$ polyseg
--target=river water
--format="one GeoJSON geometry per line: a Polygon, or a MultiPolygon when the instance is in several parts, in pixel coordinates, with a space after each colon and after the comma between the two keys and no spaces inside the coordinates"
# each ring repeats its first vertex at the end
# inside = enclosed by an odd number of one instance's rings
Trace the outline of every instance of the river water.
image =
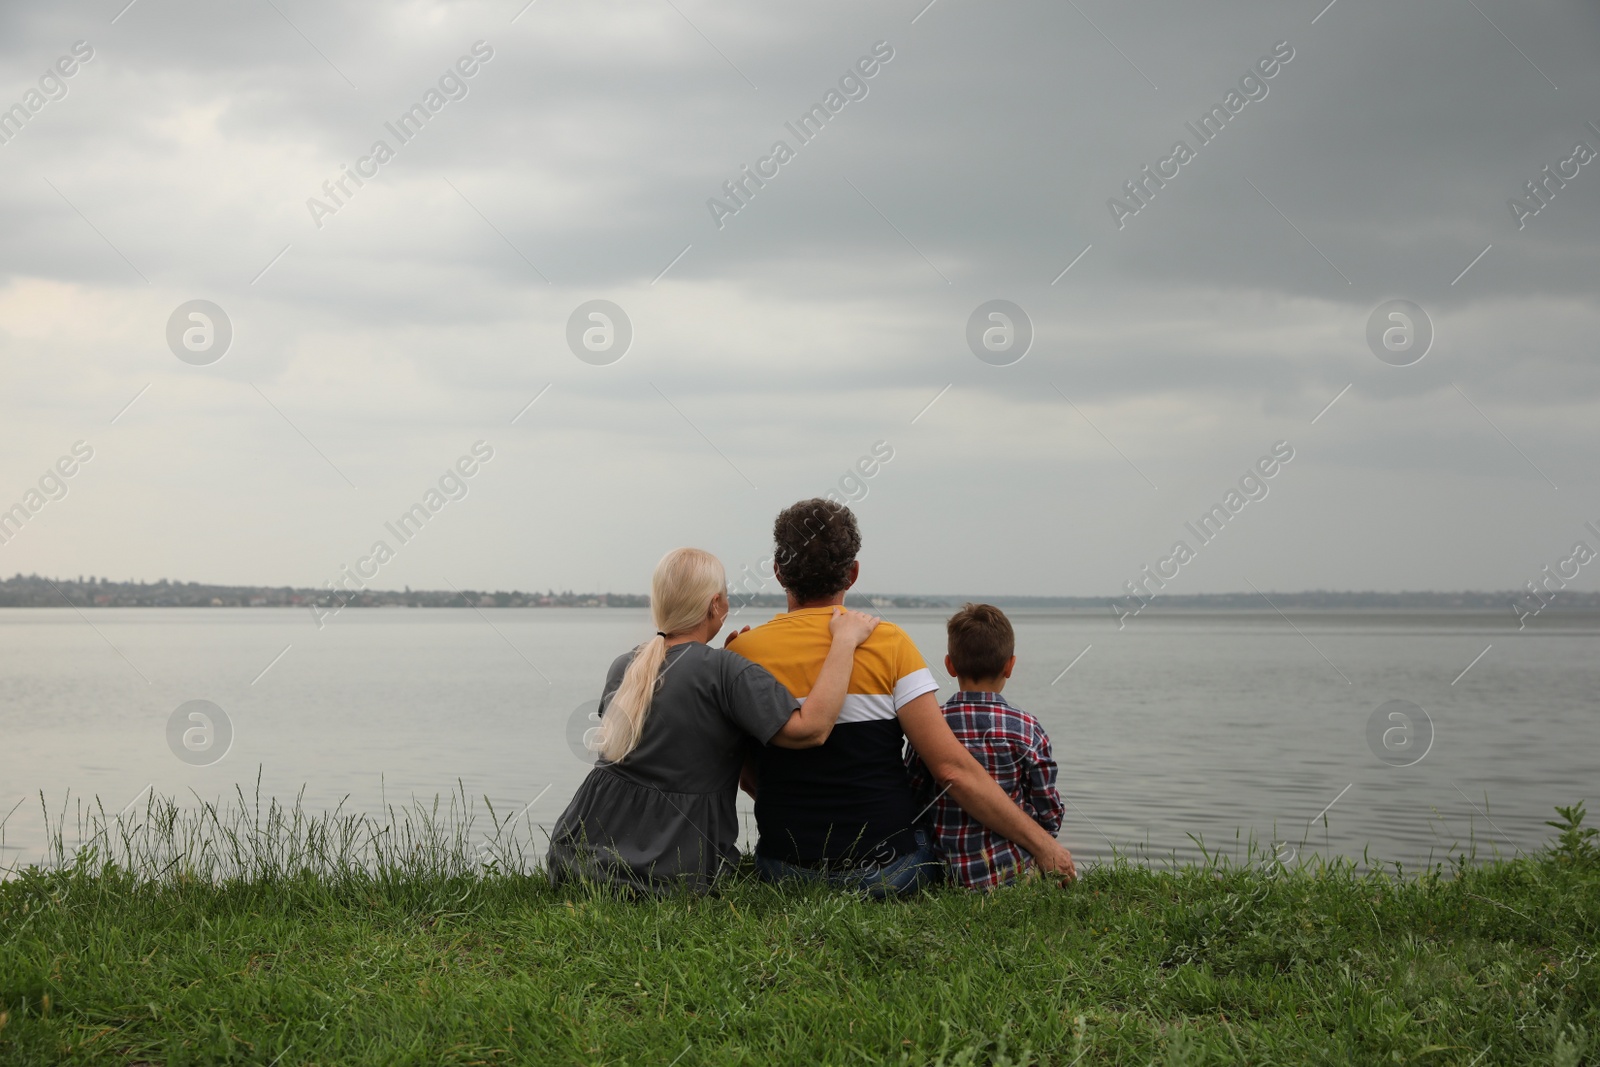
{"type": "MultiPolygon", "coordinates": [[[[1197,856],[1198,843],[1233,855],[1250,836],[1286,859],[1319,853],[1417,865],[1476,845],[1480,857],[1533,849],[1548,839],[1552,805],[1600,797],[1600,617],[1549,615],[1519,634],[1500,613],[1146,613],[1119,630],[1108,612],[1013,611],[1020,662],[1006,697],[1040,717],[1053,738],[1067,810],[1062,839],[1081,859],[1104,859],[1114,847],[1156,861],[1197,856]]],[[[303,788],[306,806],[366,809],[463,789],[505,811],[523,808],[536,825],[552,823],[588,768],[577,740],[610,660],[651,631],[645,610],[346,610],[319,630],[303,609],[200,609],[0,609],[0,816],[22,802],[6,821],[0,866],[38,857],[46,836],[38,793],[56,812],[66,796],[95,797],[114,813],[148,789],[192,799],[230,797],[236,782],[288,800],[303,788]],[[179,706],[200,699],[220,708],[233,733],[224,757],[204,766],[183,761],[169,742],[169,724],[179,706]]],[[[954,687],[941,670],[944,611],[885,609],[918,642],[947,695],[954,687]]],[[[172,736],[203,728],[185,714],[172,736]]],[[[737,621],[759,621],[771,613],[751,609],[737,621]]],[[[754,828],[742,796],[747,842],[754,828]]]]}

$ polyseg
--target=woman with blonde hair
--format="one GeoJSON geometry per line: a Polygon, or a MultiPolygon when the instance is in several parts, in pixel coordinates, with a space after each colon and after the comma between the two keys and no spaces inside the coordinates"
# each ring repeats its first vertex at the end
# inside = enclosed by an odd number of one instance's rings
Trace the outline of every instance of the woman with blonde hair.
{"type": "Polygon", "coordinates": [[[855,650],[877,626],[877,618],[839,607],[829,624],[833,644],[804,703],[794,698],[771,674],[732,651],[710,647],[729,612],[724,568],[715,556],[696,548],[678,548],[666,554],[654,569],[650,603],[657,634],[611,664],[600,703],[599,758],[552,831],[547,867],[553,882],[590,881],[653,893],[679,886],[702,892],[738,858],[735,793],[745,753],[751,741],[793,749],[820,746],[833,730],[850,679],[855,650]]]}

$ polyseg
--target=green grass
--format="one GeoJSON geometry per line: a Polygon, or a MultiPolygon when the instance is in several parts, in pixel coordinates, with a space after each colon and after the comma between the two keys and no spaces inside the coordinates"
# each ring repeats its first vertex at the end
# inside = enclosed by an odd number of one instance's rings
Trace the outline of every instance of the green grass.
{"type": "Polygon", "coordinates": [[[880,1064],[1529,1063],[1600,1063],[1600,871],[1588,838],[1570,828],[1546,854],[1482,864],[1460,862],[1405,876],[1328,863],[1285,869],[1260,856],[1159,870],[1122,862],[1094,868],[1067,890],[1036,882],[985,896],[944,890],[904,902],[873,903],[817,889],[773,889],[741,876],[713,898],[630,902],[583,891],[557,892],[524,868],[527,851],[510,840],[511,820],[493,817],[490,850],[470,849],[470,814],[457,808],[398,812],[383,826],[357,816],[304,817],[275,806],[254,812],[188,811],[154,800],[138,823],[91,817],[91,846],[69,856],[57,837],[55,863],[16,872],[0,889],[0,1063],[280,1063],[880,1064]]]}

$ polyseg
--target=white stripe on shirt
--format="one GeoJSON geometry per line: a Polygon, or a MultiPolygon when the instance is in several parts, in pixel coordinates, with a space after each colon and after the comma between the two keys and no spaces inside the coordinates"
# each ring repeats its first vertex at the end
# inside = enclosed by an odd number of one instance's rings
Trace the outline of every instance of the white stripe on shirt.
{"type": "Polygon", "coordinates": [[[896,712],[921,694],[937,691],[938,686],[930,670],[925,667],[912,672],[898,680],[895,686],[892,701],[896,712]]]}
{"type": "Polygon", "coordinates": [[[883,694],[852,694],[844,697],[837,723],[846,723],[891,720],[896,717],[896,710],[889,695],[883,694]]]}
{"type": "Polygon", "coordinates": [[[836,723],[847,723],[889,720],[896,718],[898,710],[921,694],[937,691],[937,684],[928,668],[922,668],[902,678],[896,685],[894,694],[868,694],[848,693],[844,697],[836,723]]]}

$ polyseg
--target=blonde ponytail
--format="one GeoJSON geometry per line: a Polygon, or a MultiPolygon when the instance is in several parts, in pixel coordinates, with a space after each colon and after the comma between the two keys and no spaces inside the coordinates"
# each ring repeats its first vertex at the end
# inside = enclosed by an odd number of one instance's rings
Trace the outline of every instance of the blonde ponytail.
{"type": "Polygon", "coordinates": [[[705,618],[712,598],[726,591],[725,571],[718,558],[702,550],[680,547],[667,553],[658,563],[652,576],[651,611],[658,633],[637,647],[620,685],[603,713],[596,746],[604,760],[615,763],[623,759],[637,747],[655,691],[659,688],[667,648],[666,639],[696,628],[705,618]]]}

